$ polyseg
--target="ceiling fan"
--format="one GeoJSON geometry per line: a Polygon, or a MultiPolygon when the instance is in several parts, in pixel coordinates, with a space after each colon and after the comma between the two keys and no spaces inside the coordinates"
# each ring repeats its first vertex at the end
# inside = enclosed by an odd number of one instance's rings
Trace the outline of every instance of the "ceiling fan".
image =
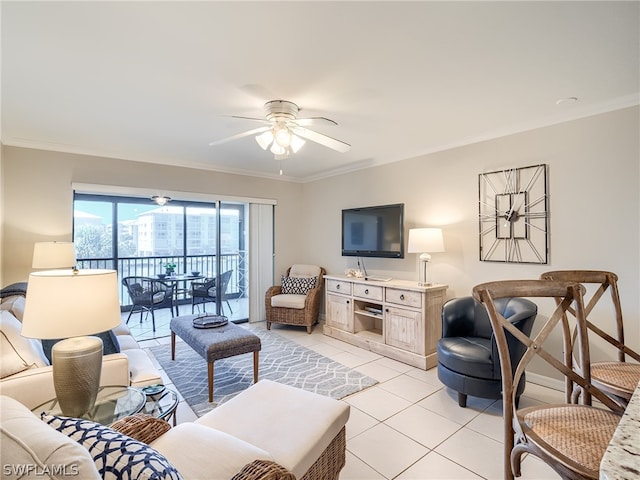
{"type": "Polygon", "coordinates": [[[342,153],[349,151],[351,147],[349,144],[309,129],[305,127],[314,124],[337,125],[335,121],[322,117],[298,118],[299,108],[295,103],[283,100],[274,100],[264,103],[265,119],[240,116],[231,117],[260,122],[264,126],[247,131],[209,143],[209,146],[215,146],[248,136],[254,135],[257,142],[264,151],[269,147],[276,160],[287,158],[292,153],[296,153],[304,144],[306,139],[342,153]]]}

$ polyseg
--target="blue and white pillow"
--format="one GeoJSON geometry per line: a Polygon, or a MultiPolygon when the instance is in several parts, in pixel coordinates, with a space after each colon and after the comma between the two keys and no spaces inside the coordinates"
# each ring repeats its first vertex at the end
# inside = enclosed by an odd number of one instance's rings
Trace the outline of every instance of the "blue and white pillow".
{"type": "Polygon", "coordinates": [[[96,468],[103,479],[139,479],[144,480],[183,479],[175,467],[161,454],[147,445],[100,424],[88,420],[43,414],[41,418],[52,427],[79,443],[88,450],[94,461],[96,468]]]}
{"type": "Polygon", "coordinates": [[[289,277],[282,275],[281,280],[282,284],[281,293],[284,294],[290,294],[307,295],[310,290],[316,287],[317,277],[289,277]]]}

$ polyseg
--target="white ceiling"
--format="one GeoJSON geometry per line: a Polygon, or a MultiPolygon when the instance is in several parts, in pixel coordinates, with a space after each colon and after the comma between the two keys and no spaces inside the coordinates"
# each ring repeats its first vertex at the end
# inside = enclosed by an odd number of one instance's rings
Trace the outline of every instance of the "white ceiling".
{"type": "Polygon", "coordinates": [[[249,2],[2,2],[2,140],[4,144],[259,175],[295,181],[306,181],[371,165],[385,163],[640,103],[640,2],[249,2]],[[309,142],[294,156],[282,162],[284,177],[278,177],[279,163],[250,137],[211,148],[208,143],[261,125],[231,115],[261,117],[264,102],[274,99],[292,100],[302,108],[301,116],[326,116],[339,124],[313,128],[353,145],[349,153],[339,153],[309,142]],[[555,102],[566,97],[578,97],[578,102],[555,102]]]}

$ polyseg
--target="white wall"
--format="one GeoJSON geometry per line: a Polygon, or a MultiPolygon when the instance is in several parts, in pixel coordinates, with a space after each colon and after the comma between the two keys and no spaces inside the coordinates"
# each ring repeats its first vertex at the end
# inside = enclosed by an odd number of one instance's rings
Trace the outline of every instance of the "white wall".
{"type": "MultiPolygon", "coordinates": [[[[340,256],[340,210],[344,208],[401,202],[405,203],[405,233],[414,226],[442,226],[446,252],[432,255],[432,274],[434,281],[449,284],[448,297],[469,295],[473,286],[483,281],[536,278],[544,271],[560,269],[598,269],[618,273],[628,342],[640,350],[639,305],[640,281],[640,198],[639,109],[636,107],[565,123],[318,181],[308,184],[304,191],[307,214],[315,227],[309,237],[309,259],[321,264],[331,273],[341,273],[347,268],[355,268],[355,258],[340,256]],[[480,262],[478,258],[478,174],[507,167],[521,167],[541,163],[548,164],[550,204],[550,265],[501,264],[480,262]]],[[[405,259],[365,259],[368,272],[397,278],[417,279],[416,254],[406,254],[405,259]]],[[[606,312],[596,312],[604,323],[610,322],[606,312]]],[[[546,305],[539,305],[543,313],[549,311],[546,305]]],[[[597,348],[593,356],[600,355],[597,348]]]]}
{"type": "MultiPolygon", "coordinates": [[[[340,217],[342,208],[393,203],[405,203],[405,233],[414,226],[443,226],[446,253],[433,254],[433,279],[449,285],[448,297],[468,295],[474,285],[489,280],[535,278],[545,271],[555,269],[603,269],[618,273],[628,342],[635,349],[640,351],[640,198],[639,107],[635,107],[347,174],[303,184],[297,184],[167,166],[10,147],[4,147],[2,163],[4,185],[2,230],[3,240],[0,270],[4,284],[26,279],[30,269],[33,242],[43,240],[71,240],[72,199],[70,183],[75,182],[260,197],[276,199],[275,278],[294,262],[318,263],[335,275],[355,265],[355,258],[340,256],[340,217]],[[478,261],[478,173],[504,168],[526,166],[541,163],[549,164],[551,259],[550,265],[495,264],[478,261]]],[[[407,254],[405,259],[366,259],[368,273],[417,280],[416,254],[407,254]]],[[[611,322],[605,310],[594,312],[603,326],[611,322]]],[[[593,353],[596,358],[603,354],[597,347],[593,353]]],[[[541,304],[542,315],[549,308],[541,304]]],[[[544,366],[534,368],[544,374],[544,366]]]]}
{"type": "Polygon", "coordinates": [[[286,220],[303,217],[301,198],[303,185],[299,184],[253,177],[114,159],[4,146],[4,195],[1,199],[4,210],[2,229],[4,244],[0,257],[0,270],[3,276],[3,285],[26,280],[31,269],[33,246],[36,241],[71,241],[73,200],[72,183],[106,185],[155,189],[159,192],[166,191],[177,191],[271,199],[276,200],[277,204],[275,221],[277,226],[276,242],[282,245],[289,244],[288,248],[282,248],[276,259],[274,277],[278,279],[291,263],[299,262],[304,256],[304,242],[290,243],[289,238],[299,238],[299,228],[296,222],[286,220]]]}

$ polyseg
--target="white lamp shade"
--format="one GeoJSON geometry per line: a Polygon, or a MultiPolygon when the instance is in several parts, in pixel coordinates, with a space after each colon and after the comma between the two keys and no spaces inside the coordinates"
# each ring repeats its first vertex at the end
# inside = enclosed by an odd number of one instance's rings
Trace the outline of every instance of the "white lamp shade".
{"type": "Polygon", "coordinates": [[[76,256],[74,244],[71,242],[36,242],[34,246],[32,268],[47,269],[63,268],[67,267],[70,268],[76,265],[76,256]]]}
{"type": "Polygon", "coordinates": [[[54,270],[31,273],[29,277],[22,327],[22,335],[29,338],[48,339],[56,339],[95,334],[116,327],[121,321],[118,292],[117,274],[115,270],[88,269],[75,272],[71,270],[54,270]]]}
{"type": "Polygon", "coordinates": [[[445,252],[444,248],[442,232],[441,228],[417,228],[409,230],[408,246],[407,249],[408,253],[426,253],[445,252]]]}
{"type": "Polygon", "coordinates": [[[257,142],[263,150],[266,150],[274,139],[274,136],[271,130],[268,130],[263,133],[259,135],[258,134],[255,138],[257,142]]]}

